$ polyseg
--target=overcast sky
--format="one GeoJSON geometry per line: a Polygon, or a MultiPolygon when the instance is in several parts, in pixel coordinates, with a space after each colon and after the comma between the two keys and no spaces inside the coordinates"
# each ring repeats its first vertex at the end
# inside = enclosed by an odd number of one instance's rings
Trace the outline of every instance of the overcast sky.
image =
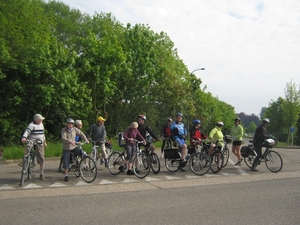
{"type": "Polygon", "coordinates": [[[206,85],[206,90],[223,101],[235,107],[236,114],[242,112],[259,115],[262,107],[268,107],[270,102],[284,96],[286,84],[292,81],[300,85],[300,65],[299,61],[300,51],[300,0],[294,0],[168,0],[60,0],[64,3],[85,13],[92,15],[96,12],[112,13],[118,21],[124,24],[147,24],[156,33],[163,31],[171,38],[178,50],[179,56],[187,66],[190,72],[204,66],[205,70],[195,71],[195,75],[202,79],[202,88],[206,85]]]}

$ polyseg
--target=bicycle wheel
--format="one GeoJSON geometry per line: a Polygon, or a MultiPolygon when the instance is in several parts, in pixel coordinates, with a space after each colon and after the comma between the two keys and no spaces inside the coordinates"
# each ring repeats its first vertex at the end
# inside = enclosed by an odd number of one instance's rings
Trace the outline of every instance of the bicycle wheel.
{"type": "Polygon", "coordinates": [[[136,153],[138,154],[134,157],[132,162],[133,166],[133,170],[135,174],[138,178],[143,178],[147,176],[149,174],[150,170],[150,160],[148,156],[144,153],[136,153]]]}
{"type": "Polygon", "coordinates": [[[149,157],[151,162],[151,168],[153,172],[153,173],[158,174],[160,171],[160,162],[159,158],[156,153],[152,152],[154,153],[151,153],[149,157]]]}
{"type": "Polygon", "coordinates": [[[20,186],[23,186],[25,179],[26,176],[28,172],[28,161],[27,157],[24,157],[23,160],[22,165],[21,178],[20,182],[20,186]]]}
{"type": "Polygon", "coordinates": [[[124,156],[119,152],[114,152],[109,156],[108,161],[108,169],[111,174],[116,175],[120,173],[119,167],[120,167],[123,160],[124,160],[124,156]]]}
{"type": "Polygon", "coordinates": [[[246,157],[244,157],[244,161],[246,165],[250,168],[251,168],[255,158],[257,157],[254,155],[250,155],[250,154],[246,157]]]}
{"type": "Polygon", "coordinates": [[[202,175],[206,174],[209,170],[211,166],[211,160],[210,156],[205,153],[199,152],[195,152],[191,157],[189,162],[190,168],[194,174],[198,175],[202,175]]]}
{"type": "Polygon", "coordinates": [[[224,159],[223,153],[221,152],[214,152],[211,157],[211,169],[213,173],[218,173],[221,169],[223,165],[224,159]]]}
{"type": "Polygon", "coordinates": [[[276,173],[280,171],[282,169],[283,163],[282,159],[278,152],[277,152],[273,150],[269,150],[268,153],[265,154],[264,158],[266,166],[271,172],[275,172],[276,173]]]}
{"type": "Polygon", "coordinates": [[[96,179],[97,175],[97,167],[95,162],[92,158],[88,156],[84,156],[81,160],[79,166],[80,174],[82,178],[85,182],[90,183],[94,181],[96,179]]]}
{"type": "Polygon", "coordinates": [[[167,169],[171,172],[174,172],[178,171],[178,170],[180,166],[181,158],[181,156],[180,152],[175,153],[177,154],[177,157],[173,158],[165,158],[165,165],[167,169]]]}
{"type": "Polygon", "coordinates": [[[229,149],[226,147],[223,152],[223,155],[224,159],[222,168],[223,168],[227,165],[229,158],[229,149]]]}

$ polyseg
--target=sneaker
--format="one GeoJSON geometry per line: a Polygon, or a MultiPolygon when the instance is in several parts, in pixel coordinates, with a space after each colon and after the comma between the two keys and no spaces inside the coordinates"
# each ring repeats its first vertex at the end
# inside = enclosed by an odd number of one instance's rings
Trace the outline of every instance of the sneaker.
{"type": "Polygon", "coordinates": [[[140,170],[139,169],[135,169],[136,173],[140,173],[140,170]]]}
{"type": "Polygon", "coordinates": [[[127,173],[127,175],[134,175],[134,172],[132,170],[128,170],[127,173]]]}
{"type": "Polygon", "coordinates": [[[240,165],[241,165],[241,162],[238,162],[234,164],[235,166],[240,165]]]}
{"type": "Polygon", "coordinates": [[[65,176],[64,181],[68,182],[68,176],[65,176]]]}
{"type": "Polygon", "coordinates": [[[120,166],[119,168],[120,172],[124,172],[124,166],[120,166]]]}
{"type": "Polygon", "coordinates": [[[40,174],[39,180],[40,179],[41,180],[45,180],[45,178],[43,174],[40,174]]]}

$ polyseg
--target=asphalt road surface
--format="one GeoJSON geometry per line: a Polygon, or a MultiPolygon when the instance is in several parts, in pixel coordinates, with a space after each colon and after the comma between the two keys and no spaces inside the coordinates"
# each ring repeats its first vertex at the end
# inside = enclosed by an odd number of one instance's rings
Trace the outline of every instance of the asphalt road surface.
{"type": "Polygon", "coordinates": [[[161,173],[157,174],[150,173],[146,178],[140,179],[134,176],[129,176],[125,173],[115,176],[111,175],[105,167],[98,164],[98,177],[92,184],[87,184],[80,178],[76,178],[71,173],[69,182],[63,182],[64,174],[57,172],[59,159],[46,159],[45,170],[46,181],[38,180],[38,168],[36,168],[36,179],[26,180],[24,186],[19,186],[21,169],[16,163],[0,166],[0,174],[1,224],[134,224],[268,224],[299,224],[300,190],[300,172],[299,168],[300,156],[300,149],[275,149],[281,154],[284,163],[282,171],[278,173],[271,173],[263,163],[258,168],[259,172],[251,172],[245,164],[234,166],[236,159],[232,154],[228,165],[216,175],[210,172],[203,176],[196,176],[190,170],[172,173],[166,170],[162,161],[161,173]]]}

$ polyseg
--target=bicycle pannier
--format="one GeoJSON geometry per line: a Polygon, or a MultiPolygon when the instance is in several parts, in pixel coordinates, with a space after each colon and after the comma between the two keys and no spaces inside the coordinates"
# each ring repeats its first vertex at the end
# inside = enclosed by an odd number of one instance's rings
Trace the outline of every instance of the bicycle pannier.
{"type": "Polygon", "coordinates": [[[241,156],[244,157],[248,157],[249,155],[250,150],[248,146],[243,146],[241,149],[241,156]]]}

